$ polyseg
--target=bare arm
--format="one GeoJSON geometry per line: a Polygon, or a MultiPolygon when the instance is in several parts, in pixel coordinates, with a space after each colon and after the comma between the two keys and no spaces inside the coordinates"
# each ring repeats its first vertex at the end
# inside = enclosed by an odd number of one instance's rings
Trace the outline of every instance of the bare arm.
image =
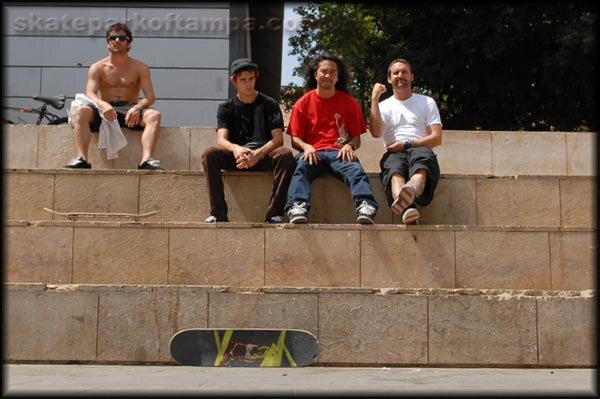
{"type": "Polygon", "coordinates": [[[292,140],[292,147],[297,150],[304,153],[301,157],[302,160],[309,162],[309,164],[318,164],[319,158],[317,152],[313,146],[305,142],[300,138],[295,136],[291,136],[292,140]]]}
{"type": "Polygon", "coordinates": [[[217,147],[227,150],[233,153],[235,159],[238,160],[242,155],[252,151],[249,149],[229,141],[228,136],[229,131],[225,128],[221,128],[217,130],[217,147]]]}
{"type": "Polygon", "coordinates": [[[125,117],[126,126],[131,127],[138,125],[142,118],[142,114],[141,111],[151,106],[155,101],[155,96],[150,75],[150,70],[147,65],[140,63],[138,68],[140,79],[140,87],[145,96],[141,99],[138,102],[134,107],[130,108],[125,117]]]}
{"type": "Polygon", "coordinates": [[[100,90],[100,82],[102,74],[102,70],[101,66],[97,63],[91,65],[88,71],[88,78],[86,86],[86,91],[85,93],[87,97],[95,102],[100,108],[101,112],[105,118],[113,122],[116,118],[116,112],[112,106],[107,102],[101,99],[98,94],[100,90]]]}
{"type": "Polygon", "coordinates": [[[271,152],[275,149],[283,145],[284,142],[283,137],[283,132],[282,128],[272,129],[271,133],[272,139],[270,140],[261,147],[254,150],[255,157],[257,157],[257,161],[262,159],[271,152]]]}
{"type": "MultiPolygon", "coordinates": [[[[442,126],[439,124],[434,124],[427,127],[427,136],[418,139],[412,140],[412,147],[424,146],[426,147],[433,148],[442,144],[442,126]]],[[[391,152],[398,152],[404,150],[404,141],[395,141],[395,142],[387,146],[387,150],[391,152]]]]}
{"type": "Polygon", "coordinates": [[[385,85],[379,83],[375,83],[372,92],[370,113],[369,130],[372,136],[378,138],[382,136],[383,132],[384,124],[381,115],[379,107],[379,100],[381,95],[387,91],[385,85]]]}
{"type": "Polygon", "coordinates": [[[360,135],[351,139],[349,143],[345,144],[340,150],[338,154],[337,158],[341,158],[342,160],[350,162],[356,160],[357,157],[354,151],[360,147],[361,142],[360,135]]]}
{"type": "Polygon", "coordinates": [[[141,64],[139,70],[140,68],[140,87],[145,97],[138,101],[137,106],[143,109],[147,108],[152,105],[155,101],[155,95],[151,79],[150,70],[148,66],[144,64],[141,64]]]}
{"type": "Polygon", "coordinates": [[[434,124],[427,127],[427,136],[414,140],[412,146],[424,146],[432,148],[442,145],[442,126],[439,124],[434,124]]]}

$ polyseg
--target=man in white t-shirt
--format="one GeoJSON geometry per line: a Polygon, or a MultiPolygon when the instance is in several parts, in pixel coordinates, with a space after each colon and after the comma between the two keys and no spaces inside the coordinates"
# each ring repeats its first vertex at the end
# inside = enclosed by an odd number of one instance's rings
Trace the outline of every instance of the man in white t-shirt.
{"type": "Polygon", "coordinates": [[[381,171],[380,175],[389,205],[396,214],[402,215],[402,219],[405,224],[417,223],[421,216],[414,203],[423,206],[430,204],[440,176],[440,172],[437,157],[432,148],[442,144],[442,123],[436,103],[432,98],[412,92],[413,73],[409,62],[403,59],[396,59],[390,63],[387,73],[388,81],[392,86],[394,95],[379,103],[380,96],[387,91],[386,86],[380,83],[375,83],[372,92],[370,119],[370,131],[373,137],[382,137],[387,150],[380,162],[381,171]]]}

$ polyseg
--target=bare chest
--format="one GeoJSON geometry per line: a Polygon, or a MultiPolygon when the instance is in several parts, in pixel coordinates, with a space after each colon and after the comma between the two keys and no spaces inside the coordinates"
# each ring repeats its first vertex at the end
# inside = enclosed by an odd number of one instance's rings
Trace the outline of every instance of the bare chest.
{"type": "Polygon", "coordinates": [[[116,68],[112,66],[105,66],[103,72],[102,78],[100,82],[100,86],[104,88],[134,88],[139,87],[140,82],[140,78],[139,74],[134,70],[127,68],[116,68]]]}

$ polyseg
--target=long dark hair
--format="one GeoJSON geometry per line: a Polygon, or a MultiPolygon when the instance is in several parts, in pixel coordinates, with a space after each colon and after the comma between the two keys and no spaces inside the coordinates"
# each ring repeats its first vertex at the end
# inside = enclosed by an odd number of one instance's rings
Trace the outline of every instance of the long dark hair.
{"type": "Polygon", "coordinates": [[[315,77],[315,73],[317,70],[321,61],[332,61],[336,63],[338,70],[338,80],[336,83],[335,88],[350,95],[352,94],[351,85],[352,76],[349,68],[342,58],[331,54],[322,54],[310,60],[306,65],[304,69],[304,78],[305,82],[304,86],[305,92],[317,88],[317,82],[315,77]]]}

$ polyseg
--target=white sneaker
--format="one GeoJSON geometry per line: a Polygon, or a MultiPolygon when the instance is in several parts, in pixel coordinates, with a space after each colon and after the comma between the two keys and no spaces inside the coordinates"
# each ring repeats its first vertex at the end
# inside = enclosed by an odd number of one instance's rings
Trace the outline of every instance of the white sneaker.
{"type": "Polygon", "coordinates": [[[376,214],[376,208],[370,205],[369,205],[367,201],[362,201],[361,205],[357,209],[358,216],[357,221],[361,224],[374,224],[374,218],[376,214]]]}
{"type": "Polygon", "coordinates": [[[288,211],[288,215],[290,223],[299,224],[303,224],[307,222],[307,214],[306,203],[304,202],[301,203],[295,202],[292,207],[288,211]]]}

